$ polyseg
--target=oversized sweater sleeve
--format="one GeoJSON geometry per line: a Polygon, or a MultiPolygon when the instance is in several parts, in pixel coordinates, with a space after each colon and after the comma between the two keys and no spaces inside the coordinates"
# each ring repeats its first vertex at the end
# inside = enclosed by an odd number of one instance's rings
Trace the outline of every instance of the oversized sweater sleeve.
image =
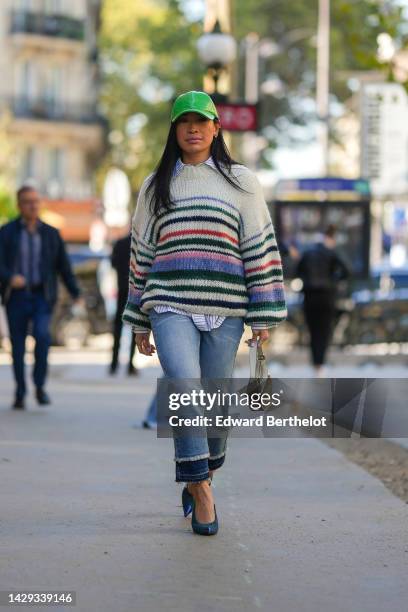
{"type": "Polygon", "coordinates": [[[151,326],[149,316],[141,311],[140,305],[146,282],[148,273],[154,259],[155,253],[155,241],[154,224],[152,216],[148,208],[147,199],[145,193],[149,177],[147,177],[142,185],[138,197],[135,212],[132,221],[130,262],[129,277],[129,289],[127,302],[122,317],[123,321],[131,325],[134,332],[139,333],[151,331],[151,326]]]}
{"type": "Polygon", "coordinates": [[[241,216],[240,251],[245,273],[245,280],[249,297],[248,311],[245,319],[246,323],[252,327],[253,331],[273,327],[285,320],[287,316],[287,309],[283,281],[282,263],[270,214],[263,193],[262,187],[254,173],[248,170],[244,177],[244,181],[240,180],[240,184],[250,193],[242,194],[240,210],[241,216]]]}

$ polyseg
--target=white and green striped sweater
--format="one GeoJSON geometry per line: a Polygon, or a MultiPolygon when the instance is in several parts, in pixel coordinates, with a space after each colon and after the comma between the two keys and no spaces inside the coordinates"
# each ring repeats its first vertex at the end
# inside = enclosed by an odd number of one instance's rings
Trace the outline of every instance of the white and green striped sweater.
{"type": "Polygon", "coordinates": [[[244,166],[237,164],[232,165],[233,176],[248,193],[242,192],[230,185],[216,168],[207,163],[187,164],[173,174],[171,185],[171,197],[176,206],[154,218],[149,209],[146,188],[152,175],[148,176],[142,184],[132,224],[132,241],[128,299],[122,319],[132,325],[135,331],[150,331],[149,310],[156,305],[170,305],[191,313],[216,314],[223,316],[243,316],[248,325],[271,327],[283,321],[287,315],[283,284],[281,260],[272,223],[259,181],[254,173],[244,166]]]}

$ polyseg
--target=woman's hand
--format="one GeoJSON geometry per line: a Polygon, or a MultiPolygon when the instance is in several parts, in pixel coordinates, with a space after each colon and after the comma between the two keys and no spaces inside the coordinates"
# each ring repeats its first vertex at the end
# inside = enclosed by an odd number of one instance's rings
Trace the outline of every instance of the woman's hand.
{"type": "Polygon", "coordinates": [[[257,343],[260,345],[264,342],[269,338],[270,333],[269,329],[263,329],[261,330],[253,331],[253,333],[252,338],[246,341],[247,345],[249,346],[253,346],[257,344],[257,343]]]}
{"type": "Polygon", "coordinates": [[[155,346],[149,342],[150,332],[146,332],[142,333],[136,333],[136,344],[139,352],[144,355],[151,356],[156,350],[155,346]]]}

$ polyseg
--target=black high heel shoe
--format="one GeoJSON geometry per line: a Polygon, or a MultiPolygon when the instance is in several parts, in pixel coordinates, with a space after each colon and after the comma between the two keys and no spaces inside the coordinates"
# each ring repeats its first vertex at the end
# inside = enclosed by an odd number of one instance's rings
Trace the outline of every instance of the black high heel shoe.
{"type": "MultiPolygon", "coordinates": [[[[192,495],[188,490],[188,486],[186,484],[182,491],[182,503],[184,515],[184,517],[186,517],[192,512],[193,506],[193,501],[194,499],[192,495]]],[[[210,476],[209,481],[210,486],[212,481],[213,476],[210,476]]]]}
{"type": "Polygon", "coordinates": [[[201,535],[215,535],[218,531],[219,526],[218,524],[218,520],[215,503],[214,506],[214,511],[215,517],[213,522],[207,523],[202,523],[197,520],[195,513],[195,501],[193,500],[192,520],[191,524],[194,533],[201,535]]]}

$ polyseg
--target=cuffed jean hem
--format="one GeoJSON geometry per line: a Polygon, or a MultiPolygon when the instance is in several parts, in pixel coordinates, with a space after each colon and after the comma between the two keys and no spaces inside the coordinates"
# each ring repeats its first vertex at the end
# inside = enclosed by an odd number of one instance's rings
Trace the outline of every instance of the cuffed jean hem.
{"type": "Polygon", "coordinates": [[[224,455],[215,459],[208,459],[208,466],[209,470],[215,470],[221,467],[223,464],[225,460],[225,453],[224,455]]]}
{"type": "Polygon", "coordinates": [[[209,478],[209,462],[208,458],[201,459],[190,461],[184,461],[180,462],[176,461],[176,482],[198,482],[209,478]]]}
{"type": "Polygon", "coordinates": [[[176,482],[197,482],[205,480],[209,478],[209,471],[218,469],[222,466],[225,460],[225,452],[223,455],[213,459],[209,458],[202,458],[194,460],[190,460],[176,461],[176,482]]]}

